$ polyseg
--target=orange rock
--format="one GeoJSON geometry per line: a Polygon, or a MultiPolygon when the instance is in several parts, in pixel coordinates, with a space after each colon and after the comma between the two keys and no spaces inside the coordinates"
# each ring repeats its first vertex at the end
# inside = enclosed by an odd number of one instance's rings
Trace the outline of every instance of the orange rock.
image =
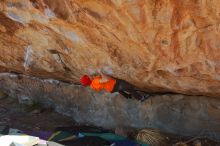
{"type": "Polygon", "coordinates": [[[101,69],[110,68],[111,72],[105,72],[115,77],[123,79],[133,84],[146,91],[163,92],[174,92],[192,95],[203,95],[215,97],[219,97],[220,93],[220,37],[219,33],[220,9],[220,1],[216,0],[209,1],[157,0],[139,0],[133,1],[123,0],[62,0],[38,0],[40,1],[33,0],[29,1],[25,0],[5,0],[0,3],[0,24],[5,27],[6,33],[0,27],[0,44],[1,48],[0,59],[0,71],[13,71],[40,77],[53,78],[78,83],[80,75],[95,73],[101,69]]]}

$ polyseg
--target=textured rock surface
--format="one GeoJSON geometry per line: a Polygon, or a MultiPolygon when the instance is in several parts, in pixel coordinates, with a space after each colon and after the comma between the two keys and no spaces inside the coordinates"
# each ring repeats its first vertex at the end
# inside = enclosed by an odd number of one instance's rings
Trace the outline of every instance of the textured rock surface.
{"type": "Polygon", "coordinates": [[[100,93],[95,93],[90,89],[75,85],[72,85],[49,79],[41,79],[19,75],[7,74],[0,74],[0,89],[8,93],[10,96],[19,98],[28,97],[32,100],[43,102],[47,106],[52,106],[58,111],[74,118],[77,122],[107,127],[115,127],[119,126],[141,128],[147,127],[158,128],[163,131],[189,136],[206,136],[213,139],[218,140],[220,139],[220,109],[219,111],[220,101],[217,99],[199,96],[169,95],[153,96],[148,100],[142,103],[135,100],[128,100],[116,94],[100,93]]]}
{"type": "Polygon", "coordinates": [[[126,80],[145,91],[182,93],[188,95],[200,95],[209,97],[174,95],[157,96],[142,104],[132,100],[126,100],[122,98],[105,98],[111,96],[105,93],[100,94],[94,93],[87,89],[83,89],[79,86],[60,83],[52,80],[45,82],[36,79],[20,79],[20,77],[1,74],[0,87],[6,92],[17,96],[21,101],[30,99],[27,97],[41,99],[47,103],[54,104],[58,110],[70,115],[80,122],[88,122],[98,125],[113,127],[121,124],[134,127],[156,127],[169,132],[194,135],[203,129],[207,134],[211,131],[219,132],[219,101],[210,97],[220,97],[220,37],[219,33],[220,23],[220,0],[214,0],[29,0],[0,0],[0,72],[15,72],[32,76],[66,81],[77,84],[81,75],[86,73],[93,74],[100,70],[115,77],[126,80]]]}
{"type": "Polygon", "coordinates": [[[1,48],[0,59],[0,71],[14,71],[41,77],[50,77],[61,80],[69,81],[77,83],[79,76],[85,73],[96,73],[100,68],[115,77],[124,79],[147,91],[174,92],[197,95],[203,95],[219,97],[220,93],[220,50],[220,37],[219,33],[220,13],[220,0],[131,0],[42,0],[2,0],[0,3],[0,44],[1,48]]]}

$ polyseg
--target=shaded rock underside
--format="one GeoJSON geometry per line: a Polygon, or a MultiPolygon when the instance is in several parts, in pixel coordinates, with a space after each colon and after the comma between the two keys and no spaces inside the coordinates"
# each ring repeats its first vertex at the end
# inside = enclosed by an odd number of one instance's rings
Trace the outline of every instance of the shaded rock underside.
{"type": "Polygon", "coordinates": [[[103,92],[101,93],[94,93],[90,88],[83,88],[78,85],[73,85],[55,80],[51,79],[42,79],[21,75],[2,73],[0,75],[0,89],[7,93],[13,97],[17,97],[22,102],[27,102],[36,101],[42,103],[47,107],[52,107],[57,111],[71,117],[79,123],[89,124],[106,127],[107,128],[124,127],[141,128],[147,127],[159,129],[166,132],[188,136],[203,136],[217,140],[220,139],[220,121],[219,117],[220,111],[219,109],[220,103],[218,99],[211,98],[200,96],[190,96],[174,94],[160,95],[152,95],[149,100],[141,103],[141,102],[131,99],[126,99],[117,94],[111,94],[103,92]]]}

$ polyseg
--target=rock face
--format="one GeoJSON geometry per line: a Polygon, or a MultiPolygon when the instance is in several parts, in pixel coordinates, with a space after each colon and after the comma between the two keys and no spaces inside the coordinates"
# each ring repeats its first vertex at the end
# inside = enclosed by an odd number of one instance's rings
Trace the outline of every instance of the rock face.
{"type": "Polygon", "coordinates": [[[203,95],[215,97],[219,97],[220,93],[220,37],[219,33],[220,13],[220,4],[219,0],[193,0],[126,0],[29,0],[4,0],[0,2],[0,44],[1,48],[0,59],[0,71],[12,71],[46,78],[51,77],[59,80],[63,80],[77,83],[81,75],[86,73],[91,74],[97,73],[100,69],[113,76],[119,78],[126,80],[142,89],[146,91],[165,92],[175,92],[196,95],[203,95]]]}
{"type": "MultiPolygon", "coordinates": [[[[95,119],[91,122],[96,123],[101,117],[106,116],[101,125],[106,125],[114,126],[115,120],[128,121],[124,124],[136,127],[142,127],[147,126],[160,128],[166,131],[173,131],[178,133],[177,127],[184,128],[178,132],[187,133],[192,128],[191,132],[197,132],[203,123],[196,119],[191,119],[187,124],[195,127],[185,127],[169,120],[175,115],[181,116],[183,111],[198,118],[206,116],[206,120],[213,120],[211,115],[217,118],[219,110],[217,105],[212,106],[220,96],[220,0],[214,0],[29,0],[0,0],[0,72],[14,72],[35,77],[56,79],[71,83],[78,84],[80,76],[84,74],[95,74],[100,70],[114,77],[128,81],[146,92],[159,92],[164,93],[171,92],[197,96],[170,95],[158,96],[153,101],[155,107],[148,108],[151,103],[142,104],[129,101],[115,102],[123,99],[104,99],[99,95],[78,87],[79,86],[70,87],[62,92],[65,96],[60,95],[55,97],[52,93],[47,96],[41,87],[32,88],[29,97],[35,97],[41,93],[48,100],[54,99],[58,102],[68,104],[74,107],[68,111],[82,123],[93,119],[87,115],[88,119],[80,118],[79,114],[89,113],[87,106],[92,101],[96,106],[92,107],[93,112],[98,111],[101,105],[111,108],[106,112],[95,114],[95,119]],[[172,104],[178,109],[174,114],[170,114],[171,109],[167,108],[172,104]],[[118,105],[121,118],[115,117],[107,117],[116,114],[118,105]],[[83,92],[88,93],[85,99],[80,97],[84,96],[83,92]],[[150,126],[149,120],[157,122],[150,126]],[[167,114],[168,119],[162,117],[167,114]],[[200,107],[200,103],[206,105],[200,107]],[[73,97],[74,92],[78,93],[73,97]],[[198,95],[210,97],[200,97],[198,95]],[[153,114],[148,115],[151,111],[153,114]]],[[[5,87],[15,89],[9,91],[16,93],[19,82],[14,83],[8,78],[1,78],[1,88],[9,92],[5,87]]],[[[178,122],[186,120],[190,116],[178,118],[178,122]]],[[[216,124],[211,125],[216,128],[220,121],[216,119],[216,124]]],[[[24,93],[29,91],[25,85],[24,93]]],[[[111,96],[104,93],[101,96],[111,96]]],[[[48,86],[52,92],[52,87],[48,86]]]]}

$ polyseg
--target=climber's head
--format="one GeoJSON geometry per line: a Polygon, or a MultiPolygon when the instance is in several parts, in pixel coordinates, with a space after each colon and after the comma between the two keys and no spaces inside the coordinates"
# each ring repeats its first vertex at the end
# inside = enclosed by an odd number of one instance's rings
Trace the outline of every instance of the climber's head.
{"type": "Polygon", "coordinates": [[[91,83],[92,82],[88,75],[83,75],[80,80],[81,84],[84,86],[89,86],[91,83]]]}

